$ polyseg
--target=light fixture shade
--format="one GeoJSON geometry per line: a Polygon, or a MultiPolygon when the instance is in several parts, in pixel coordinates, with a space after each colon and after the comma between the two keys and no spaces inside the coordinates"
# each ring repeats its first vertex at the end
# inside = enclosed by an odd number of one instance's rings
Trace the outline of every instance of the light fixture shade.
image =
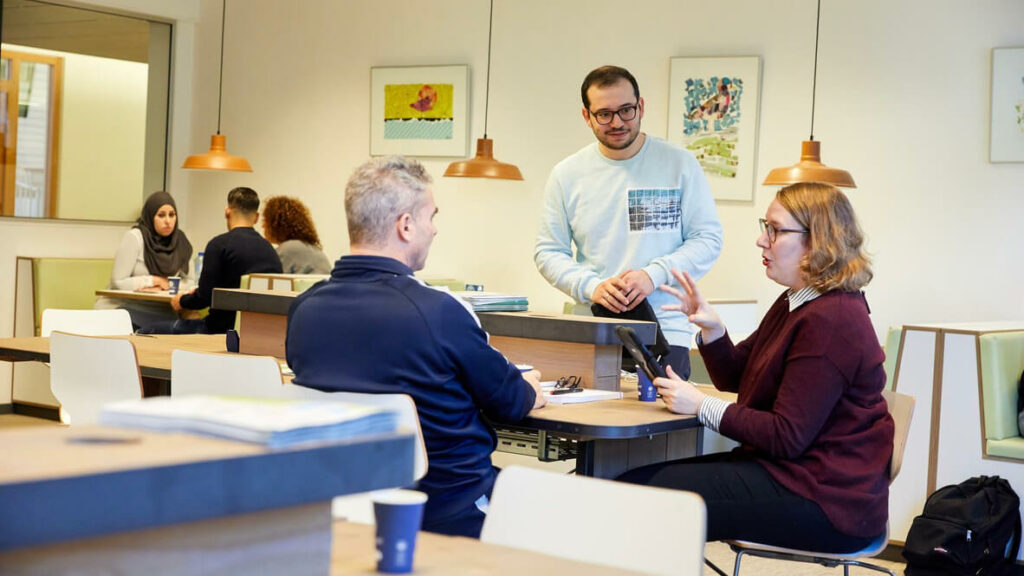
{"type": "Polygon", "coordinates": [[[182,168],[186,169],[219,170],[252,172],[251,166],[247,160],[241,157],[228,154],[226,150],[226,137],[221,134],[213,134],[211,138],[210,150],[203,154],[187,156],[182,168]]]}
{"type": "Polygon", "coordinates": [[[500,162],[493,158],[493,140],[481,137],[477,142],[477,150],[475,158],[465,161],[452,162],[445,171],[444,176],[449,177],[465,177],[519,180],[524,180],[521,171],[514,165],[500,162]]]}
{"type": "Polygon", "coordinates": [[[802,141],[802,150],[800,162],[791,166],[777,168],[770,171],[764,181],[763,185],[779,185],[783,186],[803,182],[820,182],[830,184],[837,187],[856,188],[854,181],[849,172],[841,169],[828,167],[821,163],[820,154],[820,141],[802,141]]]}

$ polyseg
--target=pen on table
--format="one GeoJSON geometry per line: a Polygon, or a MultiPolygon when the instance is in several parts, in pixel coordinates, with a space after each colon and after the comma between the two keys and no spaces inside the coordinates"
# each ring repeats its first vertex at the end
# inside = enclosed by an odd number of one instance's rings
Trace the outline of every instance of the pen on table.
{"type": "Polygon", "coordinates": [[[578,392],[582,392],[584,388],[576,387],[570,388],[559,388],[555,389],[550,392],[553,395],[558,395],[578,392]]]}

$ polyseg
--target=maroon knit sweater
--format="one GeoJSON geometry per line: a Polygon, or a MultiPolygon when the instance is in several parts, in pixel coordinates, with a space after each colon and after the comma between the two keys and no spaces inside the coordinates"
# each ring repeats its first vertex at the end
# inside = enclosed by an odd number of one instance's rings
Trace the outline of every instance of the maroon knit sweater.
{"type": "Polygon", "coordinates": [[[838,531],[856,537],[872,537],[884,532],[888,514],[888,473],[893,444],[894,425],[881,392],[885,385],[882,350],[869,319],[866,301],[860,292],[831,291],[790,312],[785,292],[772,306],[752,336],[735,346],[727,335],[699,348],[716,388],[739,393],[737,401],[725,410],[719,431],[742,444],[737,450],[750,451],[775,480],[795,493],[817,503],[838,531]]]}

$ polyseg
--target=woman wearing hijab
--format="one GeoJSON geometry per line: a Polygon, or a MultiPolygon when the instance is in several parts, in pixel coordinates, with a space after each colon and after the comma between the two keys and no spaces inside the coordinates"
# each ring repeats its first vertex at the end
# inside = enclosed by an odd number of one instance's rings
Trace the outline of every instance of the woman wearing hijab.
{"type": "MultiPolygon", "coordinates": [[[[188,276],[189,264],[193,249],[185,234],[178,228],[176,206],[171,194],[160,190],[149,196],[134,227],[125,233],[115,257],[109,289],[140,291],[159,291],[168,289],[168,277],[177,276],[184,278],[188,276]]],[[[103,309],[124,308],[131,316],[134,327],[138,329],[157,321],[174,320],[177,316],[171,307],[163,303],[101,297],[94,308],[103,309]]]]}

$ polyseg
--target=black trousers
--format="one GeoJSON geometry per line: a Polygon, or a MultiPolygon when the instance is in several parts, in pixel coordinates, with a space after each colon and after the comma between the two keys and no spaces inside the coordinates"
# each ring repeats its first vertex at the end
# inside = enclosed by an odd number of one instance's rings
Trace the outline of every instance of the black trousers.
{"type": "Polygon", "coordinates": [[[669,345],[669,352],[660,359],[663,366],[672,366],[674,372],[684,380],[689,379],[691,370],[690,357],[690,349],[687,347],[669,345]]]}
{"type": "Polygon", "coordinates": [[[777,483],[759,463],[743,455],[720,453],[646,466],[624,473],[617,481],[690,491],[701,495],[707,505],[707,541],[732,539],[747,540],[770,545],[834,553],[852,552],[866,547],[873,539],[854,537],[837,532],[817,504],[799,496],[777,483]]]}

